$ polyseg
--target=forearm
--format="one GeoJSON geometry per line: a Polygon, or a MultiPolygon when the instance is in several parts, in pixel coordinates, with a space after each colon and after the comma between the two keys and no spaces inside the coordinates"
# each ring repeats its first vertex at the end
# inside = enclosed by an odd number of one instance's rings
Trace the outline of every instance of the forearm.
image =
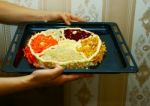
{"type": "Polygon", "coordinates": [[[10,77],[4,78],[6,77],[0,78],[0,95],[10,94],[11,93],[21,91],[30,89],[35,87],[36,86],[32,83],[31,82],[32,76],[30,75],[26,75],[28,76],[14,77],[10,77]]]}
{"type": "Polygon", "coordinates": [[[0,12],[1,10],[0,15],[0,22],[10,24],[17,24],[23,22],[38,21],[44,21],[45,16],[44,15],[46,14],[42,14],[43,12],[39,10],[36,10],[23,7],[15,5],[16,4],[12,4],[5,2],[0,2],[0,12]]]}

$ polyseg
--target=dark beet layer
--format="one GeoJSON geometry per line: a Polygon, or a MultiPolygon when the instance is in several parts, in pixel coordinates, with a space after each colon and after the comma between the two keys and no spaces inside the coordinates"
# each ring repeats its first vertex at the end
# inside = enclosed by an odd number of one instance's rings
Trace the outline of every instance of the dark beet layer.
{"type": "Polygon", "coordinates": [[[83,31],[82,31],[78,29],[66,29],[68,30],[64,30],[64,34],[67,39],[75,40],[78,41],[78,40],[86,38],[90,36],[90,33],[83,31]]]}

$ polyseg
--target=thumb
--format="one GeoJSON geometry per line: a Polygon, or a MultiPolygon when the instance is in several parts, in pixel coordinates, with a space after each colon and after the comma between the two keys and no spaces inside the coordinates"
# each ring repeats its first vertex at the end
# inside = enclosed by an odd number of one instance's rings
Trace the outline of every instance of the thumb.
{"type": "Polygon", "coordinates": [[[59,76],[63,73],[64,70],[61,66],[57,65],[56,64],[55,68],[51,69],[43,69],[35,71],[34,71],[32,75],[35,77],[33,78],[43,78],[41,79],[45,78],[49,78],[53,79],[59,76]]]}
{"type": "Polygon", "coordinates": [[[48,70],[48,74],[52,77],[50,78],[54,78],[62,74],[64,71],[63,67],[59,66],[61,65],[56,65],[55,68],[50,70],[51,69],[46,69],[48,70]]]}
{"type": "Polygon", "coordinates": [[[61,17],[66,24],[68,25],[72,24],[70,23],[71,19],[69,18],[64,14],[62,14],[61,17]]]}

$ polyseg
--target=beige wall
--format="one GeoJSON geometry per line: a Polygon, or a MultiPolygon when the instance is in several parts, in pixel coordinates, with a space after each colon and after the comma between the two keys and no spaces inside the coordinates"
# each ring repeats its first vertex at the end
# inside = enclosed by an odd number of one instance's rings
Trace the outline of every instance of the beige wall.
{"type": "Polygon", "coordinates": [[[127,85],[128,90],[127,93],[126,106],[149,106],[150,104],[149,97],[150,99],[150,0],[136,0],[135,12],[134,21],[133,35],[132,42],[132,50],[131,48],[134,57],[139,67],[139,72],[136,74],[129,74],[128,81],[128,87],[127,85]]]}
{"type": "MultiPolygon", "coordinates": [[[[149,90],[149,75],[150,77],[148,63],[143,63],[145,64],[141,64],[141,68],[140,69],[141,73],[137,74],[131,74],[128,79],[128,74],[115,74],[117,75],[111,74],[95,75],[93,78],[85,79],[78,80],[64,86],[64,96],[63,98],[62,93],[63,87],[55,91],[52,90],[53,92],[57,92],[57,97],[55,94],[55,98],[60,97],[59,100],[62,102],[60,99],[64,99],[64,102],[65,106],[126,106],[137,106],[136,103],[140,103],[140,101],[133,96],[142,97],[142,101],[147,100],[145,104],[149,104],[148,99],[145,99],[150,95],[146,95],[149,90]],[[80,94],[79,90],[81,90],[84,96],[85,97],[83,97],[79,99],[78,97],[80,94]],[[136,82],[138,84],[142,84],[145,86],[132,86],[136,82]],[[85,98],[90,98],[88,99],[85,102],[85,98]],[[139,92],[141,90],[144,92],[139,92]],[[130,88],[128,88],[129,86],[130,83],[130,88]],[[144,91],[145,89],[146,93],[144,91]],[[134,95],[129,95],[132,94],[134,95]]],[[[102,13],[98,12],[100,11],[95,11],[96,16],[101,15],[102,15],[102,18],[98,17],[97,17],[95,21],[111,21],[116,22],[119,26],[130,48],[132,47],[133,53],[135,53],[136,44],[141,41],[131,42],[137,39],[132,39],[133,32],[137,30],[133,30],[133,26],[137,25],[134,20],[136,1],[141,1],[139,2],[143,3],[143,9],[145,6],[149,7],[150,0],[102,0],[102,13]]],[[[82,16],[83,18],[86,14],[80,14],[80,12],[75,12],[71,11],[73,4],[71,6],[71,0],[21,0],[9,0],[9,1],[32,8],[47,10],[54,11],[52,10],[62,11],[66,11],[74,13],[82,16]]],[[[0,46],[1,52],[0,58],[1,57],[2,58],[6,52],[6,48],[7,49],[11,39],[13,36],[12,32],[15,32],[15,27],[13,26],[0,25],[0,34],[5,36],[0,36],[1,40],[0,45],[6,45],[4,46],[0,46]]],[[[46,89],[45,93],[43,94],[42,90],[34,90],[33,95],[38,97],[38,96],[42,95],[41,101],[45,98],[46,98],[45,104],[52,101],[48,101],[49,96],[53,95],[53,93],[51,94],[51,89],[46,89]]],[[[86,3],[90,3],[88,4],[91,5],[97,6],[97,2],[95,2],[99,0],[82,0],[86,3]]],[[[26,94],[28,95],[21,94],[23,99],[23,97],[30,101],[28,97],[31,96],[30,91],[26,94]]],[[[77,8],[82,11],[85,9],[87,10],[86,6],[82,4],[83,8],[77,8]]],[[[144,51],[144,54],[150,57],[150,55],[149,51],[144,51]]],[[[20,96],[21,95],[17,96],[13,96],[15,102],[20,96]]],[[[92,18],[90,12],[88,13],[87,11],[86,16],[92,18]]],[[[80,0],[76,0],[79,4],[77,5],[81,5],[80,4],[80,0]]],[[[134,35],[135,36],[134,38],[138,37],[139,38],[141,37],[139,36],[134,35]]],[[[149,39],[149,35],[147,35],[147,39],[149,39]]],[[[143,50],[149,50],[147,48],[143,50]]],[[[44,104],[44,101],[40,102],[44,104]]],[[[58,104],[56,105],[61,105],[62,106],[62,104],[58,104]]],[[[142,59],[146,57],[141,57],[142,59]]],[[[143,28],[142,26],[139,28],[143,28]]],[[[36,99],[32,99],[30,100],[34,100],[36,99]]],[[[145,47],[149,47],[149,44],[148,46],[145,47]]],[[[145,33],[144,31],[143,34],[145,33]]],[[[141,106],[143,105],[138,105],[141,106]]]]}

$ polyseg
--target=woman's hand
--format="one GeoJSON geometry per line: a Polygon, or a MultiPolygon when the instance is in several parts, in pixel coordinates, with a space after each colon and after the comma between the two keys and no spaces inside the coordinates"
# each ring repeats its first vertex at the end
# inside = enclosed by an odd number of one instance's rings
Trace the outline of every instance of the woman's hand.
{"type": "Polygon", "coordinates": [[[0,80],[0,96],[3,95],[4,95],[20,91],[31,89],[33,88],[44,87],[57,85],[61,85],[67,82],[68,82],[79,79],[79,78],[90,77],[91,77],[91,75],[85,74],[79,74],[65,75],[63,74],[64,70],[61,66],[57,65],[54,69],[43,69],[35,71],[32,73],[28,75],[15,77],[1,77],[0,80]]]}
{"type": "Polygon", "coordinates": [[[85,22],[85,20],[77,16],[71,15],[70,13],[60,12],[55,12],[43,11],[42,15],[43,13],[44,15],[44,20],[47,21],[58,21],[62,20],[68,25],[70,25],[72,21],[73,22],[85,22]]]}
{"type": "Polygon", "coordinates": [[[72,24],[70,23],[75,21],[82,22],[85,20],[77,16],[71,15],[70,13],[62,12],[54,12],[42,10],[37,10],[24,7],[19,6],[14,4],[3,1],[0,1],[0,11],[1,9],[0,16],[0,23],[11,24],[18,24],[24,22],[37,22],[46,21],[44,22],[51,21],[58,21],[62,20],[68,25],[72,24]]]}
{"type": "Polygon", "coordinates": [[[64,83],[79,79],[80,78],[90,77],[93,75],[85,74],[75,74],[65,75],[63,74],[64,70],[61,66],[57,65],[56,66],[54,69],[43,69],[35,71],[29,76],[31,76],[30,83],[31,84],[34,86],[40,86],[38,87],[43,86],[47,86],[60,85],[64,84],[64,83]]]}

